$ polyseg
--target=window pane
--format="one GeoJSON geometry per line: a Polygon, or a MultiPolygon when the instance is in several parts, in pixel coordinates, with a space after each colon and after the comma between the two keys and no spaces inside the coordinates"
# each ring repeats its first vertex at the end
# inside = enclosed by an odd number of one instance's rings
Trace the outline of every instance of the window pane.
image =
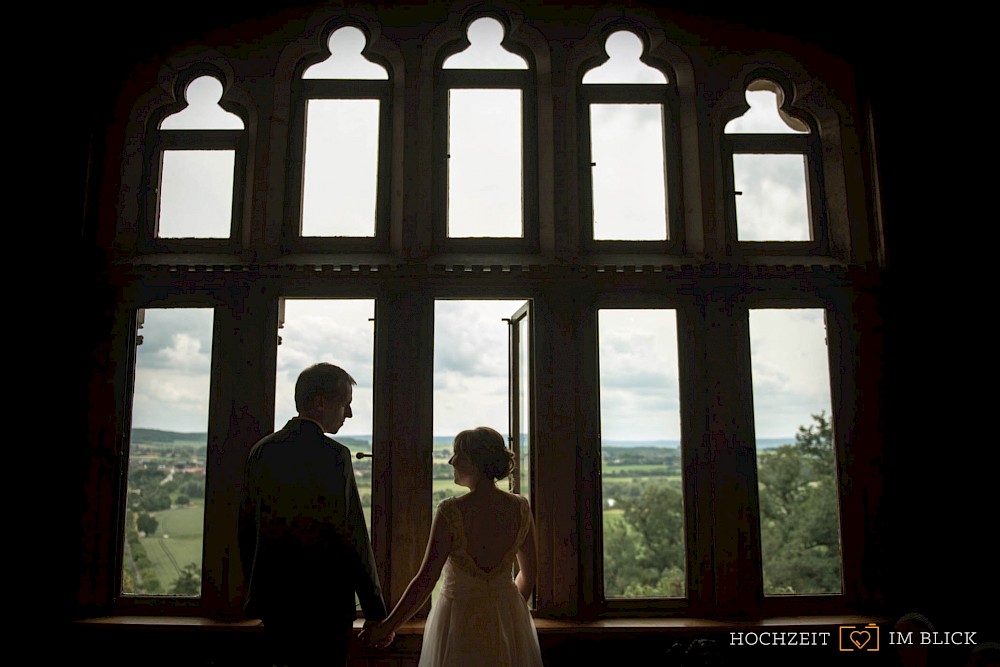
{"type": "Polygon", "coordinates": [[[275,424],[276,431],[297,414],[294,401],[294,386],[300,372],[315,363],[326,362],[341,367],[356,380],[351,407],[352,415],[333,438],[350,449],[354,456],[352,463],[367,523],[371,526],[372,480],[372,458],[356,459],[356,453],[372,454],[374,354],[374,299],[284,299],[284,323],[279,332],[280,340],[277,357],[275,424]]]}
{"type": "Polygon", "coordinates": [[[341,100],[310,100],[307,105],[302,224],[302,236],[325,236],[372,237],[375,233],[379,130],[379,100],[341,100]]]}
{"type": "MultiPolygon", "coordinates": [[[[435,306],[434,341],[433,500],[434,509],[445,498],[462,495],[469,490],[455,484],[453,468],[448,462],[452,454],[454,437],[461,431],[485,425],[496,430],[510,443],[509,423],[510,397],[509,372],[509,326],[506,320],[524,304],[524,300],[437,300],[435,306]]],[[[510,490],[510,480],[498,481],[498,488],[510,490]]],[[[433,600],[444,579],[438,581],[432,596],[433,600]]]]}
{"type": "Polygon", "coordinates": [[[748,87],[745,97],[750,107],[743,115],[728,122],[725,129],[726,134],[753,133],[796,134],[809,134],[809,126],[803,122],[789,115],[781,109],[785,96],[778,84],[765,80],[757,80],[748,87]]]}
{"type": "Polygon", "coordinates": [[[222,108],[219,103],[223,94],[223,86],[219,80],[211,76],[202,76],[194,79],[187,86],[184,94],[187,105],[184,109],[168,116],[160,122],[160,129],[165,130],[196,129],[244,129],[244,123],[239,116],[222,108]]]}
{"type": "Polygon", "coordinates": [[[449,93],[448,237],[523,237],[522,203],[522,107],[520,90],[497,89],[453,89],[449,93]]]}
{"type": "Polygon", "coordinates": [[[385,68],[368,60],[361,54],[366,44],[366,37],[360,29],[352,26],[345,26],[334,31],[328,41],[330,56],[326,59],[307,68],[303,74],[303,79],[348,79],[385,80],[389,77],[385,68]]]}
{"type": "Polygon", "coordinates": [[[667,78],[663,72],[643,63],[640,59],[644,48],[641,39],[630,31],[618,31],[611,34],[605,42],[605,49],[609,57],[607,62],[586,72],[582,80],[584,84],[611,83],[633,83],[644,84],[667,83],[667,78]]]}
{"type": "Polygon", "coordinates": [[[838,500],[825,321],[823,309],[781,309],[749,311],[754,411],[760,500],[763,571],[765,595],[841,593],[842,587],[838,500]]]}
{"type": "Polygon", "coordinates": [[[606,309],[599,311],[599,344],[603,530],[604,534],[604,592],[606,597],[682,597],[686,595],[684,524],[680,430],[680,412],[676,313],[672,310],[628,310],[606,309]]]}
{"type": "Polygon", "coordinates": [[[594,238],[600,240],[665,240],[667,236],[663,121],[663,106],[655,104],[591,104],[591,134],[594,238]]]}
{"type": "Polygon", "coordinates": [[[140,326],[136,358],[128,471],[122,586],[122,594],[201,596],[206,460],[213,310],[206,308],[140,310],[140,326]]]}
{"type": "Polygon", "coordinates": [[[519,486],[519,493],[530,500],[531,494],[531,459],[530,442],[531,430],[530,416],[531,404],[530,359],[529,315],[525,315],[517,322],[518,356],[517,362],[518,376],[518,416],[519,432],[518,437],[520,453],[518,462],[519,486]]]}
{"type": "Polygon", "coordinates": [[[452,467],[446,463],[451,456],[454,437],[462,430],[485,426],[495,429],[510,443],[509,412],[510,408],[508,319],[523,304],[524,300],[437,300],[435,305],[434,356],[434,507],[444,498],[465,493],[465,489],[454,484],[452,467]]]}
{"type": "Polygon", "coordinates": [[[157,237],[162,238],[229,238],[231,231],[235,150],[165,150],[162,156],[162,168],[158,203],[159,207],[157,237]]]}
{"type": "Polygon", "coordinates": [[[798,154],[734,154],[733,159],[737,220],[737,232],[739,241],[807,241],[812,239],[808,198],[806,156],[798,154]]]}
{"type": "Polygon", "coordinates": [[[467,35],[470,45],[463,51],[447,57],[442,66],[443,69],[529,69],[523,58],[505,49],[501,44],[504,34],[504,27],[498,20],[488,17],[482,17],[470,23],[467,35]]]}

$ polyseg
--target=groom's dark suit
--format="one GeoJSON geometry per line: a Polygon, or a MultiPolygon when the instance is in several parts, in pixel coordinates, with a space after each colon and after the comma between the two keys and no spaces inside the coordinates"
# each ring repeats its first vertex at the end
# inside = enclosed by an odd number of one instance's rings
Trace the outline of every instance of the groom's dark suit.
{"type": "Polygon", "coordinates": [[[355,592],[368,622],[382,620],[387,615],[348,449],[323,434],[320,426],[311,420],[294,418],[280,430],[254,444],[247,459],[240,506],[239,545],[248,588],[246,613],[264,620],[265,632],[278,633],[278,641],[297,645],[312,639],[311,634],[323,633],[315,639],[316,650],[322,650],[327,663],[342,649],[330,645],[344,640],[343,653],[356,614],[355,592]],[[282,638],[285,632],[294,633],[294,637],[282,638]]]}

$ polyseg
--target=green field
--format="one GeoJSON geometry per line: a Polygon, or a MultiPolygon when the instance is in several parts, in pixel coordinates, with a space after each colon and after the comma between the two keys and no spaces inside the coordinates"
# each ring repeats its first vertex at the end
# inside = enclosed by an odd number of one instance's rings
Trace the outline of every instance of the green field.
{"type": "Polygon", "coordinates": [[[193,563],[200,569],[202,563],[204,510],[200,503],[190,507],[165,510],[154,513],[159,525],[155,535],[148,537],[140,537],[139,542],[153,566],[157,577],[163,586],[164,591],[169,591],[183,566],[193,563]]]}
{"type": "Polygon", "coordinates": [[[607,465],[603,466],[603,473],[605,476],[628,475],[638,475],[661,476],[666,472],[664,466],[657,464],[627,464],[625,465],[607,465]]]}
{"type": "MultiPolygon", "coordinates": [[[[191,506],[158,511],[153,514],[159,523],[155,535],[139,538],[139,545],[143,548],[164,594],[170,591],[182,568],[193,563],[200,569],[202,563],[204,510],[202,498],[194,498],[191,506]]],[[[677,487],[682,484],[674,452],[650,449],[617,450],[606,457],[603,467],[604,494],[620,500],[647,485],[666,482],[677,487]]],[[[204,443],[196,437],[152,433],[154,437],[133,437],[132,462],[149,464],[170,463],[185,459],[204,464],[204,443]]],[[[434,451],[435,474],[439,478],[432,481],[432,505],[435,509],[442,497],[463,495],[468,490],[454,483],[447,463],[451,448],[441,448],[434,451]]],[[[357,480],[367,526],[371,527],[371,507],[372,491],[369,461],[365,461],[355,467],[364,473],[357,480]]],[[[624,523],[624,509],[604,507],[603,522],[606,531],[612,525],[624,523]]],[[[368,449],[358,443],[352,442],[352,450],[368,449]]]]}

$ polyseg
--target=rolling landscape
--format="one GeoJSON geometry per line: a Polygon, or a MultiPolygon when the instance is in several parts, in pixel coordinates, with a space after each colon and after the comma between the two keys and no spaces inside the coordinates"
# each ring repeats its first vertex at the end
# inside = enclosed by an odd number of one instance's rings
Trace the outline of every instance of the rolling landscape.
{"type": "MultiPolygon", "coordinates": [[[[135,427],[132,432],[128,482],[129,489],[122,589],[126,594],[147,595],[200,595],[207,434],[175,432],[135,427]]],[[[681,472],[679,442],[675,440],[605,442],[602,449],[604,528],[609,538],[619,534],[628,541],[633,529],[625,521],[625,508],[653,489],[670,488],[671,496],[666,502],[678,505],[673,511],[682,512],[680,489],[681,472]]],[[[465,490],[455,485],[448,460],[452,452],[452,436],[435,436],[433,446],[433,468],[432,501],[435,506],[445,497],[461,494],[465,490]]],[[[353,458],[352,462],[366,516],[370,520],[371,490],[371,459],[353,458]]],[[[371,451],[370,436],[337,436],[338,440],[354,453],[371,451]]],[[[758,449],[764,451],[794,442],[794,438],[758,440],[758,449]]]]}

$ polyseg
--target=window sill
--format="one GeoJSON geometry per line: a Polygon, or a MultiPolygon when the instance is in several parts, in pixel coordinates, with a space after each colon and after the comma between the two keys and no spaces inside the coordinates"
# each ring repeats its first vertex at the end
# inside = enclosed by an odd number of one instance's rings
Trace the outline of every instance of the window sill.
{"type": "MultiPolygon", "coordinates": [[[[700,618],[669,618],[635,617],[581,621],[573,620],[533,619],[539,636],[550,635],[581,636],[656,634],[675,634],[689,636],[701,632],[715,634],[736,631],[770,631],[777,629],[812,631],[843,625],[876,624],[892,623],[895,619],[867,615],[836,614],[819,616],[807,615],[770,617],[754,620],[720,620],[700,618]]],[[[187,630],[196,629],[214,632],[258,632],[263,628],[260,619],[221,620],[194,616],[115,615],[74,620],[73,625],[81,629],[90,628],[105,630],[117,629],[158,630],[187,630]]],[[[397,636],[423,635],[424,620],[406,622],[398,631],[397,636]]],[[[359,632],[365,621],[358,619],[353,626],[359,632]]]]}
{"type": "MultiPolygon", "coordinates": [[[[803,664],[840,664],[839,627],[876,623],[888,631],[892,619],[870,616],[840,614],[819,616],[781,616],[749,621],[726,621],[698,618],[669,618],[633,617],[587,621],[534,619],[541,649],[547,665],[616,664],[623,655],[660,655],[667,665],[679,654],[690,652],[729,657],[734,660],[755,656],[773,667],[799,667],[803,664]],[[792,644],[777,647],[773,639],[780,632],[792,644]],[[731,633],[743,633],[744,644],[737,646],[731,633]]],[[[167,655],[143,659],[151,667],[174,667],[176,655],[201,656],[191,667],[252,664],[265,650],[261,620],[219,620],[203,617],[117,615],[76,620],[72,624],[70,641],[66,644],[79,654],[97,650],[107,655],[106,646],[117,646],[117,652],[104,667],[133,667],[135,654],[149,655],[149,646],[171,646],[167,655]]],[[[350,667],[373,667],[390,664],[399,667],[416,667],[420,655],[424,620],[404,623],[389,649],[370,649],[353,642],[350,654],[350,667]]],[[[355,632],[363,627],[363,619],[355,622],[355,632]]],[[[882,632],[883,641],[888,649],[888,632],[882,632]]],[[[886,649],[883,654],[890,659],[896,652],[886,649]]]]}

